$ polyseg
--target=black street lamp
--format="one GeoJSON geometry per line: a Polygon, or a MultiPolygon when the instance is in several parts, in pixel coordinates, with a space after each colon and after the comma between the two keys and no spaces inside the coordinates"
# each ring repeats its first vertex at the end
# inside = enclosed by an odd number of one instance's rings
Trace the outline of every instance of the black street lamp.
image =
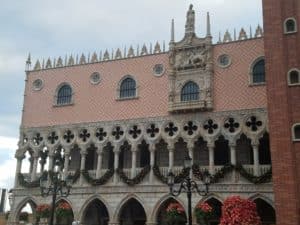
{"type": "Polygon", "coordinates": [[[49,175],[50,180],[41,179],[40,182],[41,194],[44,198],[45,197],[52,195],[52,201],[51,205],[50,216],[49,225],[53,225],[54,218],[55,206],[57,195],[64,197],[67,197],[70,193],[72,181],[71,179],[64,179],[61,173],[62,172],[53,172],[53,173],[49,175]]]}
{"type": "MultiPolygon", "coordinates": [[[[181,182],[179,187],[178,189],[174,189],[174,175],[171,171],[168,175],[168,183],[170,190],[170,194],[175,197],[176,197],[180,195],[182,191],[186,191],[187,195],[188,203],[188,225],[192,225],[192,202],[191,204],[192,193],[194,190],[201,196],[205,196],[207,195],[209,191],[210,178],[209,174],[204,177],[204,189],[199,188],[197,183],[188,176],[181,182]]],[[[184,160],[184,168],[190,170],[192,167],[192,159],[188,157],[188,158],[184,160]]]]}

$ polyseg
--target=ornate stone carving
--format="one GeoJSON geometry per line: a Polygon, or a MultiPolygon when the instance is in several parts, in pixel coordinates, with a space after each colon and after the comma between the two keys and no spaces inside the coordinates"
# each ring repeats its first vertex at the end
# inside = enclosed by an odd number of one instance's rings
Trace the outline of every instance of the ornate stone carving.
{"type": "Polygon", "coordinates": [[[206,37],[202,38],[198,38],[195,33],[195,13],[191,4],[187,16],[184,39],[179,42],[175,42],[174,37],[174,22],[172,21],[171,37],[169,57],[169,61],[171,68],[169,75],[169,111],[174,112],[184,110],[211,110],[213,103],[213,97],[211,92],[212,88],[213,60],[212,55],[212,40],[210,32],[209,16],[208,19],[208,29],[206,37]],[[198,96],[191,101],[184,101],[181,97],[181,92],[184,85],[191,80],[199,86],[198,96]]]}

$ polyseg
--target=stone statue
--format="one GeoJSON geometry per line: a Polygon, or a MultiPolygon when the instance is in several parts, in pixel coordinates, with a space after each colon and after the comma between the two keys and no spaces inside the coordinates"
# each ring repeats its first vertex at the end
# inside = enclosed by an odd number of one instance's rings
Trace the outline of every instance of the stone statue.
{"type": "Polygon", "coordinates": [[[187,13],[187,18],[186,25],[185,29],[186,27],[186,34],[190,33],[194,33],[195,31],[195,11],[193,9],[193,5],[190,5],[190,7],[187,13]]]}

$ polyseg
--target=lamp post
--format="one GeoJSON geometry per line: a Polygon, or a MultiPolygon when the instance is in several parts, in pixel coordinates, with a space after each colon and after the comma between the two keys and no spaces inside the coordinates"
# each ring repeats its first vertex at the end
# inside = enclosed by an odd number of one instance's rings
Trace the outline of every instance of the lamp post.
{"type": "Polygon", "coordinates": [[[53,225],[54,218],[55,206],[57,195],[59,195],[63,197],[67,197],[70,193],[72,180],[70,179],[66,179],[62,176],[61,172],[53,172],[53,174],[50,174],[50,181],[41,179],[40,182],[41,194],[44,198],[45,197],[52,195],[52,199],[50,215],[49,225],[53,225]]]}
{"type": "MultiPolygon", "coordinates": [[[[205,196],[207,195],[209,191],[210,178],[209,174],[204,177],[204,189],[200,189],[195,181],[190,178],[190,176],[186,177],[180,184],[179,188],[175,189],[174,188],[174,175],[171,171],[168,175],[168,183],[170,190],[170,194],[175,197],[176,197],[180,195],[182,191],[186,191],[187,195],[188,205],[188,225],[192,225],[192,202],[191,204],[192,193],[194,190],[201,196],[205,196]]],[[[184,168],[190,170],[192,166],[192,159],[189,157],[184,160],[184,168]]]]}

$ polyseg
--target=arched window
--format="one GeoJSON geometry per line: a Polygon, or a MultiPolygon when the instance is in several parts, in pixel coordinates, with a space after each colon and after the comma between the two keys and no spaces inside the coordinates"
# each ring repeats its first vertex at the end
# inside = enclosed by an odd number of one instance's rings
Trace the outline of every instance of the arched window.
{"type": "Polygon", "coordinates": [[[289,85],[296,85],[298,84],[299,86],[300,82],[300,71],[296,69],[293,69],[289,71],[288,76],[288,81],[289,85]]]}
{"type": "Polygon", "coordinates": [[[292,129],[293,139],[295,141],[300,141],[300,123],[296,123],[298,124],[294,124],[292,129]]]}
{"type": "Polygon", "coordinates": [[[297,32],[297,24],[295,19],[293,18],[289,18],[285,20],[284,25],[284,29],[285,33],[292,33],[297,32]]]}
{"type": "Polygon", "coordinates": [[[184,85],[181,92],[181,101],[190,101],[199,100],[199,88],[197,84],[191,81],[190,81],[184,85]]]}
{"type": "Polygon", "coordinates": [[[71,104],[72,102],[72,89],[69,84],[64,84],[64,85],[60,87],[57,93],[57,102],[56,100],[57,105],[64,105],[71,104]]]}
{"type": "Polygon", "coordinates": [[[136,84],[135,80],[129,77],[123,80],[120,86],[120,98],[129,98],[136,97],[136,84]]]}
{"type": "Polygon", "coordinates": [[[265,81],[265,61],[264,59],[260,59],[254,63],[252,70],[252,83],[255,84],[264,83],[265,81]]]}

